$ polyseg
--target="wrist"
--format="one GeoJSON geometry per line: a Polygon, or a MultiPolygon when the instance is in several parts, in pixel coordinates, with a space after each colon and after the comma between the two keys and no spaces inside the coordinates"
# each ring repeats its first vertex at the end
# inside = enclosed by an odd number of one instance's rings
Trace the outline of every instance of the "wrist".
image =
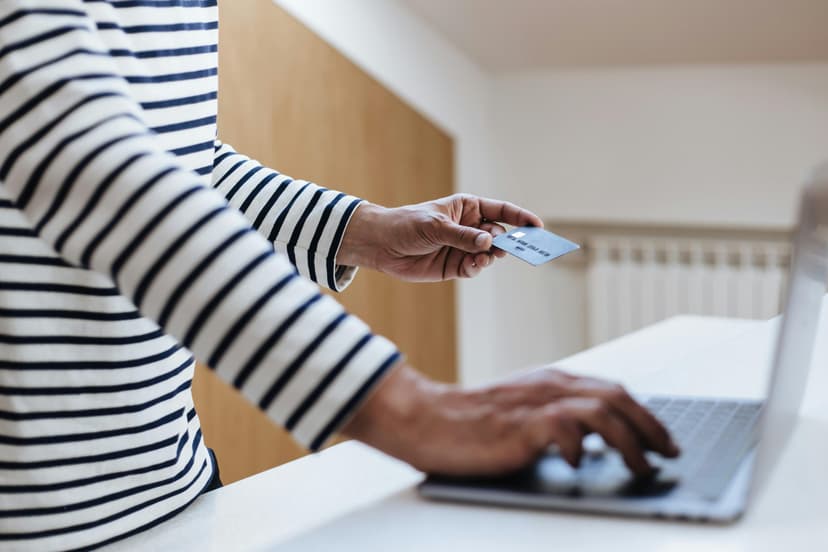
{"type": "Polygon", "coordinates": [[[428,423],[424,423],[432,417],[428,414],[439,402],[439,397],[448,391],[451,386],[430,380],[403,362],[401,362],[386,375],[373,392],[344,427],[343,433],[396,457],[410,461],[416,454],[416,447],[425,436],[428,423]]]}
{"type": "Polygon", "coordinates": [[[358,206],[347,225],[337,256],[337,263],[341,265],[365,267],[372,269],[378,269],[377,259],[380,248],[380,240],[383,233],[383,221],[388,215],[389,209],[363,200],[358,206]]]}

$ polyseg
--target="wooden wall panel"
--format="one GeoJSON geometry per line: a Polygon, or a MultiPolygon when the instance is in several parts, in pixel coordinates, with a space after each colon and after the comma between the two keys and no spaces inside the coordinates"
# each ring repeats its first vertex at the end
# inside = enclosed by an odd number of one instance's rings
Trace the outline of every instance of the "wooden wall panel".
{"type": "MultiPolygon", "coordinates": [[[[421,201],[452,193],[453,140],[269,0],[223,0],[219,3],[221,19],[219,137],[236,149],[284,173],[331,187],[389,206],[421,201]]],[[[413,364],[435,378],[447,381],[456,380],[455,303],[453,283],[408,285],[363,269],[351,287],[336,298],[380,333],[397,342],[413,364]]],[[[207,444],[216,450],[225,482],[236,480],[299,456],[304,452],[279,428],[206,369],[199,366],[193,391],[207,444]]]]}

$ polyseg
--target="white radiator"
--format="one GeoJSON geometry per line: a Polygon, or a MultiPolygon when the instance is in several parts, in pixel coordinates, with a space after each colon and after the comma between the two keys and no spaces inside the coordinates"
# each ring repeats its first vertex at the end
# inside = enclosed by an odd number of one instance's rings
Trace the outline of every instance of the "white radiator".
{"type": "Polygon", "coordinates": [[[790,246],[780,241],[738,240],[702,238],[669,238],[642,236],[593,235],[586,244],[589,254],[587,273],[589,342],[593,345],[612,339],[668,317],[679,314],[695,314],[762,319],[778,314],[789,261],[790,246]]]}

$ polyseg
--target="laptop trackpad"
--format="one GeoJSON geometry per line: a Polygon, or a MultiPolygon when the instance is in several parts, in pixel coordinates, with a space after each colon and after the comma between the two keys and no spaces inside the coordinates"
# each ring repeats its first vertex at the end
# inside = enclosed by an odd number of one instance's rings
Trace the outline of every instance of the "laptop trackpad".
{"type": "Polygon", "coordinates": [[[626,467],[620,455],[612,450],[599,455],[585,454],[578,469],[574,469],[559,456],[555,454],[544,456],[531,467],[514,476],[528,478],[521,487],[528,491],[576,496],[661,496],[672,490],[679,483],[676,478],[659,471],[650,477],[634,477],[626,467]]]}
{"type": "Polygon", "coordinates": [[[656,497],[665,495],[678,486],[678,478],[669,474],[670,470],[659,470],[654,476],[646,478],[635,478],[625,466],[620,455],[613,450],[609,449],[599,454],[591,453],[585,454],[579,467],[575,470],[557,453],[551,452],[541,458],[532,465],[515,472],[497,477],[449,477],[432,475],[428,478],[432,483],[455,485],[483,490],[514,492],[532,495],[555,495],[577,497],[656,497]]]}

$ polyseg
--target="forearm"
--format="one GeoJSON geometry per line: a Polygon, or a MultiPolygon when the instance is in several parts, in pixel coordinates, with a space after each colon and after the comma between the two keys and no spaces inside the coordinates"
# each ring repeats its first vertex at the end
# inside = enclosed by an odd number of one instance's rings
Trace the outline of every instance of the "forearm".
{"type": "Polygon", "coordinates": [[[324,286],[339,291],[348,286],[354,275],[356,265],[340,260],[340,246],[352,216],[361,202],[358,198],[305,181],[295,180],[237,152],[229,145],[216,141],[212,185],[238,210],[243,213],[253,227],[283,253],[302,275],[324,286]]]}
{"type": "Polygon", "coordinates": [[[395,457],[402,459],[421,468],[420,456],[417,449],[422,445],[427,445],[428,437],[427,433],[429,413],[441,395],[448,393],[454,387],[433,381],[422,375],[404,361],[400,361],[391,369],[350,419],[343,427],[342,431],[346,436],[359,440],[395,457]]]}

